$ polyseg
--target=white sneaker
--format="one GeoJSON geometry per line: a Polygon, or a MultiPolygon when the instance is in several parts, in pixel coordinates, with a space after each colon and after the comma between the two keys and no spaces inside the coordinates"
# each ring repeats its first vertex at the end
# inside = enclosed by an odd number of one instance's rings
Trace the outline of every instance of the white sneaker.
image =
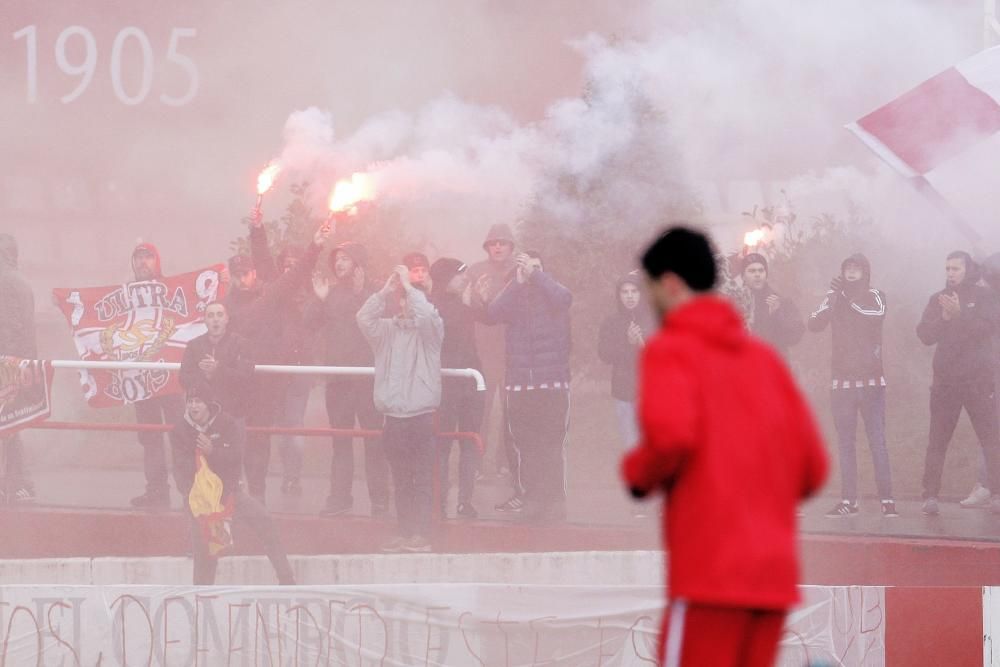
{"type": "Polygon", "coordinates": [[[990,505],[991,492],[978,482],[965,500],[960,501],[960,506],[967,509],[984,508],[990,505]]]}

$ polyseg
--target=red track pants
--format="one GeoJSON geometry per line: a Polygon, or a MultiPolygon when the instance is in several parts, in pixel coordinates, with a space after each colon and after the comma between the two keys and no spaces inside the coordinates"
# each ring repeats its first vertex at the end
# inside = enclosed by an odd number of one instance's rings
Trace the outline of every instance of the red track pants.
{"type": "Polygon", "coordinates": [[[667,667],[773,667],[785,617],[785,611],[697,605],[681,599],[670,600],[664,619],[661,643],[661,664],[667,667]]]}

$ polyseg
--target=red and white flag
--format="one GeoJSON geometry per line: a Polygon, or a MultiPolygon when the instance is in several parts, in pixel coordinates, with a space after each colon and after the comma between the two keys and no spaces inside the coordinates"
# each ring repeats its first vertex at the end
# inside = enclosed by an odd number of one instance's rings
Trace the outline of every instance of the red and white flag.
{"type": "MultiPolygon", "coordinates": [[[[223,296],[223,286],[220,281],[222,266],[218,265],[185,274],[110,286],[81,288],[55,288],[53,293],[60,308],[73,330],[75,344],[82,360],[108,361],[181,362],[187,342],[205,332],[204,311],[207,305],[223,296]]],[[[80,373],[86,399],[91,407],[105,407],[127,405],[157,396],[181,392],[175,374],[166,370],[140,370],[92,371],[84,370],[80,373]]]]}
{"type": "Polygon", "coordinates": [[[969,228],[959,214],[971,220],[982,219],[983,211],[994,210],[997,205],[994,173],[1000,157],[1000,46],[979,53],[945,70],[846,127],[870,149],[894,169],[935,200],[972,239],[979,238],[978,232],[969,228]]]}

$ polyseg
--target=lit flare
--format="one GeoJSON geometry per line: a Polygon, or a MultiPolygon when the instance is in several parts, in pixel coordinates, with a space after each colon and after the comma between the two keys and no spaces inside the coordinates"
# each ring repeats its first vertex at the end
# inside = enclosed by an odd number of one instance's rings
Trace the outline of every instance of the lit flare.
{"type": "Polygon", "coordinates": [[[756,229],[746,233],[744,237],[744,245],[748,247],[756,247],[763,241],[765,234],[764,230],[760,229],[756,229]]]}
{"type": "Polygon", "coordinates": [[[360,172],[356,172],[348,179],[342,179],[335,184],[331,192],[329,200],[329,208],[332,214],[345,212],[349,215],[355,215],[358,209],[358,205],[363,202],[373,201],[375,197],[375,184],[370,175],[360,172]]]}
{"type": "Polygon", "coordinates": [[[273,185],[273,184],[281,170],[280,164],[270,164],[260,172],[257,181],[257,194],[262,195],[268,191],[273,185]]]}

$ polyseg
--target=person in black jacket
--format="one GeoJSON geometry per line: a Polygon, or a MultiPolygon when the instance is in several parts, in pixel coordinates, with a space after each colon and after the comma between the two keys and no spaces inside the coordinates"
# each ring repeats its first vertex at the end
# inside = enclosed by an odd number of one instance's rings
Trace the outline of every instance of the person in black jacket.
{"type": "Polygon", "coordinates": [[[182,359],[179,377],[182,386],[187,390],[201,383],[207,383],[220,402],[223,410],[232,417],[245,420],[251,407],[250,403],[254,364],[247,339],[229,330],[229,317],[224,302],[214,302],[207,306],[205,312],[206,333],[191,340],[186,347],[182,359]]]}
{"type": "MultiPolygon", "coordinates": [[[[16,357],[22,359],[37,359],[34,298],[31,286],[18,270],[18,247],[15,239],[7,234],[0,234],[0,355],[16,357]]],[[[2,438],[5,477],[0,490],[0,501],[13,504],[31,502],[35,499],[35,488],[29,479],[24,462],[23,445],[19,432],[2,438]]]]}
{"type": "Polygon", "coordinates": [[[779,296],[768,284],[769,267],[765,257],[757,253],[750,253],[744,258],[742,277],[744,285],[749,288],[751,297],[750,312],[748,327],[752,332],[775,347],[783,356],[787,355],[789,347],[798,343],[804,335],[805,326],[796,305],[789,299],[779,296]]]}
{"type": "Polygon", "coordinates": [[[843,261],[840,273],[830,282],[830,288],[821,304],[808,320],[808,330],[819,333],[832,326],[832,381],[831,408],[838,437],[843,499],[826,514],[830,519],[858,514],[856,435],[859,412],[863,420],[871,452],[883,517],[898,517],[893,498],[890,467],[885,434],[885,380],[883,368],[882,330],[886,312],[885,295],[870,286],[870,263],[863,254],[855,254],[843,261]]]}
{"type": "MultiPolygon", "coordinates": [[[[948,255],[946,262],[946,287],[930,297],[917,330],[917,335],[925,345],[936,345],[933,361],[933,382],[931,387],[929,435],[923,482],[923,514],[934,515],[939,513],[938,500],[946,452],[962,409],[966,410],[980,443],[986,461],[990,490],[1000,489],[1000,421],[994,395],[995,385],[992,340],[1000,313],[996,295],[979,283],[980,269],[968,253],[957,251],[948,255]]],[[[1000,512],[1000,497],[992,495],[991,511],[1000,512]]]]}
{"type": "Polygon", "coordinates": [[[521,516],[528,520],[562,520],[566,513],[565,451],[570,401],[570,369],[569,362],[571,343],[570,310],[573,294],[544,270],[542,260],[537,252],[530,251],[516,256],[516,276],[486,308],[487,320],[506,324],[506,360],[507,424],[519,463],[514,496],[495,507],[498,511],[523,512],[521,516]]]}
{"type": "Polygon", "coordinates": [[[195,519],[188,501],[197,472],[197,452],[201,453],[208,467],[222,482],[222,505],[232,509],[231,519],[233,536],[237,538],[248,531],[256,532],[276,573],[280,585],[295,585],[294,576],[275,526],[260,503],[242,491],[240,481],[244,440],[244,432],[241,422],[228,414],[214,400],[214,394],[207,382],[197,381],[187,389],[184,417],[174,427],[175,480],[185,500],[185,509],[191,517],[194,561],[193,580],[194,585],[210,585],[214,583],[219,554],[212,554],[201,524],[195,519]]]}
{"type": "MultiPolygon", "coordinates": [[[[481,363],[476,346],[474,332],[475,322],[481,318],[482,310],[471,307],[471,296],[467,274],[467,265],[454,258],[439,258],[430,268],[432,290],[430,299],[444,322],[444,339],[441,354],[441,368],[469,368],[481,370],[481,363]]],[[[442,398],[438,413],[438,431],[443,432],[479,432],[484,411],[484,392],[477,391],[473,383],[467,378],[442,378],[442,398]]],[[[456,515],[465,518],[476,518],[478,514],[472,502],[476,476],[481,457],[475,442],[462,439],[459,443],[459,482],[456,515]]],[[[442,515],[447,496],[450,455],[454,441],[441,439],[438,454],[442,515]]]]}
{"type": "MultiPolygon", "coordinates": [[[[305,318],[309,327],[322,330],[325,338],[325,363],[330,366],[373,367],[373,353],[356,322],[356,313],[376,289],[367,276],[367,249],[357,242],[346,242],[337,246],[329,257],[332,282],[325,276],[316,276],[313,280],[314,297],[307,306],[305,318]]],[[[383,419],[374,406],[374,379],[370,377],[329,376],[326,384],[325,399],[330,428],[378,430],[382,428],[383,419]]],[[[343,514],[353,509],[354,450],[352,436],[333,436],[329,494],[321,514],[329,517],[343,514]]],[[[380,437],[364,438],[365,472],[372,516],[385,516],[389,510],[389,470],[380,437]]]]}
{"type": "MultiPolygon", "coordinates": [[[[146,486],[144,493],[131,499],[130,504],[134,507],[146,509],[164,509],[170,505],[168,469],[163,432],[145,431],[138,433],[138,440],[143,449],[143,464],[146,486]]],[[[183,395],[175,393],[155,396],[134,403],[136,420],[140,424],[173,424],[180,418],[184,410],[183,395]]],[[[135,281],[159,280],[163,276],[159,251],[153,243],[141,243],[134,248],[131,258],[131,266],[135,281]]]]}
{"type": "MultiPolygon", "coordinates": [[[[283,332],[288,305],[294,302],[295,294],[307,285],[322,247],[331,230],[325,223],[316,230],[312,243],[292,268],[269,283],[260,282],[253,260],[245,255],[236,255],[229,260],[229,269],[233,287],[225,300],[230,319],[230,329],[249,340],[254,361],[259,364],[282,364],[288,353],[284,348],[283,332]]],[[[247,425],[265,427],[273,426],[283,396],[282,389],[285,380],[273,375],[255,378],[251,393],[251,406],[247,414],[247,425]]],[[[249,493],[265,505],[266,496],[266,479],[270,457],[270,438],[269,434],[256,433],[247,435],[247,446],[244,456],[249,493]]],[[[264,234],[263,228],[251,226],[251,236],[264,234]]]]}

